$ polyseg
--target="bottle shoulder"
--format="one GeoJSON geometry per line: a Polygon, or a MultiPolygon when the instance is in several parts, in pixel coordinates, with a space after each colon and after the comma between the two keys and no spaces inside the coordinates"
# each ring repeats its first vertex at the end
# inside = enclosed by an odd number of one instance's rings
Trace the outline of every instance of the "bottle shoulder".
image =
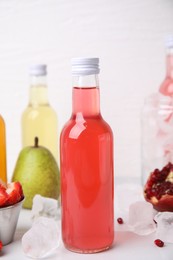
{"type": "Polygon", "coordinates": [[[58,118],[57,115],[56,111],[51,107],[49,106],[29,106],[25,108],[22,114],[22,119],[30,118],[30,119],[34,118],[32,119],[37,119],[39,117],[48,117],[56,119],[58,118]]]}
{"type": "Polygon", "coordinates": [[[36,111],[42,113],[47,112],[56,114],[56,112],[49,104],[47,105],[34,105],[36,106],[29,105],[24,109],[23,113],[33,113],[31,112],[36,111]]]}
{"type": "Polygon", "coordinates": [[[2,115],[0,115],[0,123],[1,121],[4,125],[5,123],[4,119],[2,115]]]}
{"type": "Polygon", "coordinates": [[[102,117],[103,116],[93,117],[77,118],[73,116],[66,122],[66,123],[63,128],[61,134],[61,135],[65,134],[65,135],[73,131],[80,131],[80,133],[87,134],[87,133],[94,134],[98,134],[109,133],[110,135],[114,135],[110,126],[102,117]]]}
{"type": "Polygon", "coordinates": [[[5,126],[6,128],[4,119],[0,114],[0,125],[1,129],[4,129],[5,131],[5,126]]]}

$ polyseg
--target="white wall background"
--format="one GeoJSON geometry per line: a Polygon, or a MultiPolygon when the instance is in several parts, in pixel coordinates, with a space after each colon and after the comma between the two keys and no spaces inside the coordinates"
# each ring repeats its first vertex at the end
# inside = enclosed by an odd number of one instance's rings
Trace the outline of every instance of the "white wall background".
{"type": "Polygon", "coordinates": [[[173,0],[167,0],[39,0],[0,0],[0,112],[6,121],[7,135],[8,176],[10,180],[21,145],[21,135],[20,122],[21,114],[28,102],[29,79],[27,70],[30,63],[43,62],[48,64],[49,101],[58,113],[60,130],[71,114],[71,77],[70,58],[77,56],[96,56],[100,57],[101,72],[100,76],[101,102],[102,114],[112,127],[115,138],[115,176],[140,176],[140,112],[145,96],[157,90],[165,74],[165,61],[164,38],[167,33],[173,32],[173,0]]]}

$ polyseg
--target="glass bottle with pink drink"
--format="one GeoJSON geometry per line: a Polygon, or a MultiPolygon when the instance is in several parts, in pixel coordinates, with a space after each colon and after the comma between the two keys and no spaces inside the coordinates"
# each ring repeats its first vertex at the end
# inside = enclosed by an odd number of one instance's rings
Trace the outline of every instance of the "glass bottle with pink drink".
{"type": "Polygon", "coordinates": [[[142,162],[142,182],[144,185],[150,173],[156,168],[161,169],[169,162],[173,163],[173,36],[168,36],[166,42],[166,76],[157,93],[154,93],[145,99],[145,102],[142,113],[142,162]]]}
{"type": "Polygon", "coordinates": [[[92,253],[102,251],[108,249],[112,245],[114,237],[114,218],[113,201],[114,195],[113,164],[113,134],[111,128],[103,119],[100,112],[100,98],[98,78],[99,70],[99,58],[76,58],[72,60],[73,88],[73,92],[72,113],[71,117],[62,130],[60,140],[60,156],[61,178],[62,217],[62,235],[63,241],[67,249],[75,252],[86,253],[92,253]]]}

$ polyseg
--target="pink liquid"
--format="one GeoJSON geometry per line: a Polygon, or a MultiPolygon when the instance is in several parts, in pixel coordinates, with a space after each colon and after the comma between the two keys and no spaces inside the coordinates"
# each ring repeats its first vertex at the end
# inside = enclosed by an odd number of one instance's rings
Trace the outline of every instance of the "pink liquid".
{"type": "Polygon", "coordinates": [[[62,203],[62,233],[65,246],[72,251],[87,253],[102,251],[110,247],[113,242],[114,237],[113,208],[113,137],[112,132],[109,126],[102,118],[99,112],[99,88],[73,88],[73,113],[71,119],[68,121],[61,134],[61,181],[62,203]]]}

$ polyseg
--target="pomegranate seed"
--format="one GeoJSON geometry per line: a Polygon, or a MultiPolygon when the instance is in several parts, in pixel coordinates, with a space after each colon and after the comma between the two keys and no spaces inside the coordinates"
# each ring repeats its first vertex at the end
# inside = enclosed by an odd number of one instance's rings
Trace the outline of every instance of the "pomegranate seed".
{"type": "Polygon", "coordinates": [[[164,167],[169,170],[172,168],[173,164],[170,162],[164,167]]]}
{"type": "Polygon", "coordinates": [[[1,250],[3,246],[2,241],[0,241],[0,250],[1,250]]]}
{"type": "Polygon", "coordinates": [[[123,224],[124,223],[122,218],[120,216],[118,219],[117,217],[117,221],[119,224],[123,224]]]}
{"type": "Polygon", "coordinates": [[[156,246],[157,245],[159,247],[163,247],[164,246],[164,242],[162,240],[158,239],[157,238],[154,242],[156,246]]]}
{"type": "Polygon", "coordinates": [[[156,168],[154,171],[154,172],[155,177],[158,173],[159,175],[160,170],[159,172],[159,169],[156,168]]]}

